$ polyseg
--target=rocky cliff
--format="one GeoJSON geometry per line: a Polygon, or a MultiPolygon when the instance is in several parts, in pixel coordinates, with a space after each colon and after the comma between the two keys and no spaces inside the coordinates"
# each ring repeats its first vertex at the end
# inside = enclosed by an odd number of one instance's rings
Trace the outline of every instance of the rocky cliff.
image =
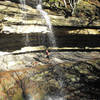
{"type": "MultiPolygon", "coordinates": [[[[25,8],[25,10],[23,10],[21,4],[12,2],[10,1],[0,1],[0,22],[1,22],[0,26],[1,33],[7,33],[5,34],[16,33],[20,34],[23,33],[47,33],[48,31],[47,27],[44,25],[46,25],[45,20],[41,18],[41,16],[38,11],[30,6],[26,5],[25,8]]],[[[98,26],[100,25],[99,14],[99,7],[96,6],[98,5],[94,5],[85,1],[81,1],[77,6],[75,11],[75,15],[71,17],[70,15],[68,18],[66,18],[60,14],[55,11],[51,11],[47,9],[44,10],[47,12],[48,12],[51,19],[52,25],[55,26],[98,26]]],[[[98,32],[90,32],[93,30],[83,30],[83,35],[84,33],[88,34],[95,33],[93,34],[98,34],[98,32]]],[[[26,3],[27,5],[27,2],[26,3]]],[[[66,13],[67,15],[67,12],[66,13]]]]}
{"type": "MultiPolygon", "coordinates": [[[[23,8],[21,4],[18,2],[16,3],[15,1],[7,0],[4,1],[0,0],[0,36],[1,42],[0,40],[0,45],[2,45],[0,48],[2,50],[14,50],[19,49],[22,47],[23,47],[28,44],[28,46],[37,46],[42,45],[49,46],[48,38],[46,33],[49,33],[48,28],[44,19],[42,18],[41,17],[40,13],[33,7],[31,6],[32,2],[30,2],[31,4],[26,0],[26,3],[24,11],[22,8],[23,8]],[[29,39],[28,43],[25,43],[27,35],[28,34],[29,35],[29,39]]],[[[48,12],[48,16],[50,17],[52,25],[53,25],[53,30],[56,37],[57,43],[59,47],[74,47],[78,47],[82,46],[83,48],[86,47],[99,47],[100,45],[100,44],[96,44],[99,38],[100,29],[99,28],[100,23],[99,16],[99,6],[95,4],[88,2],[82,0],[77,6],[75,12],[73,16],[68,16],[67,18],[64,14],[60,13],[59,12],[63,10],[64,12],[65,10],[67,15],[67,7],[66,10],[62,9],[57,9],[55,12],[55,8],[53,9],[49,8],[52,6],[47,6],[46,2],[44,0],[43,5],[45,11],[48,12]],[[80,44],[80,42],[77,42],[81,40],[82,44],[80,44]],[[93,39],[95,35],[95,40],[93,40],[93,39]],[[89,13],[89,17],[88,15],[89,13]]]]}
{"type": "Polygon", "coordinates": [[[26,4],[24,10],[19,1],[15,0],[0,0],[0,100],[100,100],[100,85],[99,87],[100,81],[100,52],[95,51],[91,52],[83,52],[75,51],[77,52],[69,51],[71,52],[64,51],[65,48],[69,49],[73,47],[76,50],[81,48],[82,51],[92,48],[100,50],[100,42],[99,44],[100,38],[100,27],[99,29],[100,22],[100,18],[99,14],[100,6],[98,0],[88,0],[88,3],[86,0],[82,0],[78,3],[76,8],[75,8],[73,13],[72,9],[68,3],[68,7],[65,7],[64,2],[61,2],[61,0],[55,0],[56,2],[52,0],[44,0],[43,5],[44,10],[47,12],[53,26],[53,30],[56,37],[57,44],[58,48],[49,47],[48,36],[49,32],[44,19],[42,19],[40,13],[35,9],[35,5],[37,4],[36,0],[26,0],[26,4]],[[29,41],[26,41],[28,37],[29,41]],[[43,44],[45,46],[39,46],[43,44]],[[29,47],[23,47],[27,45],[29,47]],[[62,52],[58,51],[62,50],[62,52]]]}

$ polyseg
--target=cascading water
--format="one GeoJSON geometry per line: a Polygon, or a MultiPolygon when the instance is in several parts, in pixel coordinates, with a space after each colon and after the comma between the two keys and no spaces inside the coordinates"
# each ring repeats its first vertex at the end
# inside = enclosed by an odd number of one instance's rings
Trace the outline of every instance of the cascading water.
{"type": "Polygon", "coordinates": [[[45,12],[42,8],[42,0],[39,0],[39,2],[37,6],[37,10],[40,12],[41,16],[45,19],[46,23],[47,26],[49,31],[48,36],[50,44],[50,46],[56,47],[56,43],[54,33],[53,35],[52,25],[49,17],[47,12],[45,12]]]}
{"type": "Polygon", "coordinates": [[[67,5],[66,0],[63,0],[64,2],[65,7],[67,7],[67,5]]]}
{"type": "MultiPolygon", "coordinates": [[[[49,31],[48,36],[50,44],[50,46],[55,47],[57,46],[56,43],[55,37],[52,29],[52,25],[50,20],[50,16],[49,18],[48,13],[43,10],[42,5],[42,0],[39,0],[39,2],[37,6],[37,10],[40,12],[41,16],[45,19],[47,27],[48,27],[49,31]]],[[[47,96],[49,97],[45,99],[48,100],[64,100],[64,98],[62,97],[57,97],[51,96],[53,97],[47,96]]],[[[63,86],[63,80],[61,80],[63,79],[59,80],[59,84],[62,90],[63,86]]],[[[56,56],[56,55],[55,54],[55,56],[56,56]]],[[[60,73],[59,74],[60,76],[60,73]]],[[[61,94],[62,94],[62,93],[61,92],[61,94]]]]}
{"type": "MultiPolygon", "coordinates": [[[[22,12],[23,10],[22,16],[22,20],[23,24],[26,24],[27,23],[27,19],[26,8],[26,0],[20,0],[21,8],[22,12]]],[[[25,39],[25,46],[29,46],[29,35],[28,34],[24,35],[26,36],[25,39]]],[[[22,28],[21,31],[24,32],[25,30],[25,28],[22,28]]]]}
{"type": "MultiPolygon", "coordinates": [[[[48,28],[48,32],[49,31],[47,34],[49,39],[50,45],[50,46],[55,47],[57,46],[56,43],[55,37],[52,29],[52,25],[49,17],[47,12],[44,11],[42,7],[42,0],[39,0],[37,6],[36,7],[37,9],[40,13],[42,17],[45,21],[48,28]]],[[[24,22],[25,24],[27,20],[27,16],[25,11],[26,9],[26,0],[20,0],[22,10],[24,14],[23,13],[22,21],[24,19],[23,23],[24,22]]],[[[64,98],[63,97],[59,97],[58,95],[58,97],[52,96],[47,96],[46,100],[64,100],[64,98]]],[[[27,33],[26,35],[26,43],[25,41],[26,46],[29,46],[29,43],[28,45],[29,41],[29,37],[27,33]]],[[[63,87],[63,80],[61,79],[59,80],[59,84],[62,90],[63,87]]],[[[30,98],[26,99],[28,100],[32,100],[31,96],[30,98]]],[[[54,56],[56,56],[55,53],[54,56]]],[[[36,1],[37,3],[37,0],[36,1]]],[[[59,74],[60,76],[60,73],[59,74]]]]}

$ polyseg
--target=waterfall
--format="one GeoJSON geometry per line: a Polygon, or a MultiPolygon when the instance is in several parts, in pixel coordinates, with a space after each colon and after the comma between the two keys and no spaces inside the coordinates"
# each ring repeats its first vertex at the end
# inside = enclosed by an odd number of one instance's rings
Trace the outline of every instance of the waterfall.
{"type": "MultiPolygon", "coordinates": [[[[47,12],[44,11],[42,7],[42,0],[36,0],[37,6],[36,7],[39,12],[40,12],[41,16],[45,21],[48,28],[48,32],[49,31],[47,34],[49,41],[50,46],[55,47],[56,47],[56,43],[54,34],[52,29],[52,25],[49,17],[47,12]]],[[[26,8],[26,0],[20,0],[21,8],[21,9],[23,12],[22,17],[22,21],[24,24],[27,23],[27,19],[26,8]]],[[[29,42],[29,36],[30,35],[26,34],[25,43],[26,46],[30,46],[29,45],[30,40],[29,42]]],[[[21,31],[25,31],[25,30],[23,27],[21,31]]]]}
{"type": "MultiPolygon", "coordinates": [[[[23,10],[22,16],[22,20],[23,24],[26,24],[27,23],[27,19],[26,8],[26,0],[20,0],[21,8],[22,12],[23,10]]],[[[26,38],[25,36],[25,46],[29,46],[29,41],[30,43],[29,39],[29,35],[27,34],[25,34],[26,38]]],[[[20,31],[24,32],[25,30],[25,28],[21,28],[23,29],[20,31]]]]}
{"type": "MultiPolygon", "coordinates": [[[[48,13],[43,10],[42,5],[42,0],[39,0],[39,2],[36,8],[37,8],[37,9],[40,13],[43,19],[45,19],[46,23],[47,26],[49,31],[48,35],[49,41],[51,46],[56,47],[57,46],[56,43],[55,37],[53,31],[52,25],[50,20],[50,16],[49,18],[48,13]]],[[[64,100],[64,97],[59,97],[49,96],[45,99],[48,100],[64,100]]],[[[60,88],[62,89],[63,87],[63,81],[61,78],[59,81],[60,88]]],[[[55,57],[56,57],[55,53],[54,56],[55,57]]],[[[61,74],[59,73],[58,73],[59,75],[61,74]]],[[[62,95],[62,92],[61,93],[62,95]]]]}
{"type": "Polygon", "coordinates": [[[67,5],[66,0],[63,0],[64,2],[65,7],[67,7],[67,5]]]}
{"type": "Polygon", "coordinates": [[[52,25],[50,20],[50,16],[49,18],[48,13],[43,10],[42,5],[42,0],[39,0],[39,2],[36,8],[37,8],[37,9],[40,13],[43,19],[45,19],[46,23],[47,26],[49,31],[48,36],[50,44],[50,46],[56,47],[56,42],[54,34],[52,29],[52,25]]]}

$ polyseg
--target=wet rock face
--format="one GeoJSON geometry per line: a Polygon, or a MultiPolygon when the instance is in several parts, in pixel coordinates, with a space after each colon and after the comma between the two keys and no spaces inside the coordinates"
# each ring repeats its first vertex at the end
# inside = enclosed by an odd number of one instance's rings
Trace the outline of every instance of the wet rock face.
{"type": "MultiPolygon", "coordinates": [[[[24,10],[22,10],[22,8],[21,4],[13,2],[7,0],[5,1],[0,1],[0,41],[1,39],[0,44],[1,45],[0,50],[6,50],[4,51],[11,50],[16,50],[21,48],[28,44],[30,46],[37,46],[42,45],[49,46],[50,43],[48,42],[49,40],[47,36],[47,32],[48,33],[50,34],[47,26],[44,19],[42,19],[40,13],[35,9],[30,6],[26,5],[25,4],[26,9],[24,10]],[[29,43],[25,44],[26,38],[26,34],[30,35],[29,36],[29,43]]],[[[74,40],[72,38],[74,38],[75,40],[73,41],[77,41],[76,37],[71,36],[68,36],[68,34],[87,34],[85,35],[92,34],[96,34],[94,35],[100,34],[100,30],[98,29],[72,29],[67,29],[67,26],[85,26],[89,25],[93,26],[99,26],[100,22],[99,19],[91,21],[90,19],[81,17],[71,17],[65,18],[65,17],[47,9],[44,10],[47,12],[51,20],[52,25],[58,27],[53,27],[54,33],[56,35],[57,39],[56,39],[59,46],[70,46],[70,44],[72,48],[72,43],[76,43],[75,42],[71,42],[69,43],[70,40],[74,40]],[[60,28],[60,26],[65,26],[65,28],[60,28]],[[66,45],[66,40],[68,44],[66,45]],[[69,40],[66,39],[68,38],[69,40]],[[68,37],[72,37],[70,38],[68,37]]],[[[89,41],[89,47],[91,43],[95,45],[95,41],[96,39],[98,42],[98,38],[100,36],[97,36],[97,38],[94,40],[89,40],[91,39],[86,40],[86,41],[89,41]]],[[[89,9],[89,12],[96,12],[95,10],[95,6],[92,7],[92,5],[88,3],[89,6],[91,6],[91,9],[89,9]]],[[[77,44],[81,41],[81,39],[79,39],[79,42],[74,45],[76,47],[80,45],[81,44],[77,44]]],[[[77,9],[80,9],[79,13],[81,13],[81,8],[80,10],[81,4],[81,2],[77,9]]],[[[82,44],[86,46],[88,47],[87,43],[82,44]]],[[[82,38],[82,42],[83,41],[85,41],[85,40],[85,37],[84,39],[82,38]]],[[[86,8],[84,11],[88,9],[87,5],[86,8]]],[[[81,6],[83,7],[82,10],[85,6],[85,5],[81,6]]],[[[79,36],[79,38],[82,37],[82,36],[79,36]]],[[[97,45],[96,45],[97,47],[99,46],[97,45]]]]}
{"type": "MultiPolygon", "coordinates": [[[[45,52],[45,47],[26,47],[28,48],[23,48],[20,50],[12,52],[0,52],[0,71],[5,71],[16,70],[14,69],[19,70],[25,68],[35,67],[39,65],[45,65],[50,63],[54,64],[66,62],[70,63],[69,62],[73,63],[79,61],[86,61],[92,59],[96,59],[96,58],[100,59],[100,53],[98,52],[93,52],[89,53],[87,52],[81,53],[83,52],[76,52],[76,53],[69,51],[71,52],[61,52],[63,53],[57,52],[59,53],[55,52],[49,52],[49,59],[45,57],[47,57],[47,56],[45,52]],[[41,50],[41,49],[44,50],[37,53],[35,51],[41,50]]],[[[57,72],[59,73],[60,68],[56,67],[55,66],[55,70],[59,71],[57,72]]],[[[82,67],[85,66],[84,64],[82,67]]],[[[62,72],[61,75],[62,77],[62,72]]]]}
{"type": "Polygon", "coordinates": [[[82,61],[76,62],[72,64],[73,63],[65,63],[54,65],[51,64],[47,66],[48,65],[43,66],[39,66],[32,68],[27,68],[22,70],[5,72],[0,72],[0,100],[1,98],[4,100],[5,97],[6,99],[7,100],[16,100],[26,100],[30,98],[34,100],[48,100],[52,99],[63,100],[76,100],[74,99],[81,100],[90,100],[91,97],[91,100],[98,100],[100,93],[100,86],[99,88],[100,77],[99,75],[100,69],[99,67],[100,59],[95,59],[95,62],[94,60],[82,61]]]}
{"type": "MultiPolygon", "coordinates": [[[[77,52],[71,53],[73,52],[66,52],[62,53],[58,53],[58,58],[54,57],[54,53],[50,53],[50,59],[47,59],[45,54],[41,53],[37,53],[35,54],[33,53],[18,55],[9,54],[8,52],[3,53],[7,55],[5,55],[4,56],[2,52],[0,52],[1,56],[0,57],[0,100],[25,100],[29,99],[38,100],[48,100],[52,99],[63,100],[99,100],[100,98],[100,85],[99,87],[100,79],[100,53],[98,52],[83,53],[77,52]],[[13,70],[11,71],[6,71],[8,70],[13,70]]],[[[29,6],[26,7],[27,17],[27,23],[24,17],[23,21],[18,19],[22,19],[24,14],[25,14],[25,11],[21,10],[21,8],[20,4],[18,4],[6,1],[5,2],[1,0],[0,3],[0,32],[1,34],[19,34],[23,33],[23,34],[28,32],[31,33],[36,33],[37,31],[32,31],[34,30],[28,31],[24,29],[26,29],[30,30],[29,29],[36,25],[37,25],[38,28],[35,27],[34,29],[42,29],[38,31],[40,32],[45,33],[47,33],[47,27],[41,25],[46,22],[42,22],[40,18],[41,18],[36,9],[34,9],[29,6]],[[23,29],[21,32],[20,29],[23,29]],[[45,29],[46,31],[42,31],[45,29]]],[[[64,17],[60,16],[50,15],[51,16],[53,25],[74,25],[72,24],[77,25],[77,21],[79,26],[83,24],[88,25],[84,21],[80,24],[80,19],[74,17],[66,20],[64,17]]],[[[7,47],[11,48],[13,44],[11,42],[12,42],[10,38],[9,37],[11,35],[6,35],[7,37],[7,38],[3,35],[0,40],[1,44],[3,44],[2,40],[3,41],[10,39],[5,43],[10,42],[11,45],[7,47]]],[[[14,38],[13,35],[12,36],[15,41],[14,43],[19,43],[17,42],[22,40],[23,39],[18,39],[19,37],[14,38]]],[[[89,30],[91,34],[92,33],[98,33],[97,31],[93,32],[93,30],[89,30]]],[[[19,46],[20,43],[16,45],[19,46]]],[[[73,33],[72,31],[69,32],[73,33]]],[[[17,53],[17,50],[16,52],[13,53],[17,53]]],[[[23,51],[26,49],[22,50],[23,51]]]]}

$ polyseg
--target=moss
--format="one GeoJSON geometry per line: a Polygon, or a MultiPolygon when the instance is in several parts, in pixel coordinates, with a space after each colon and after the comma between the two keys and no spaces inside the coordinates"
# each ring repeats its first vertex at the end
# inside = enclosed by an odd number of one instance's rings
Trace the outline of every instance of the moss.
{"type": "Polygon", "coordinates": [[[16,94],[13,96],[12,100],[24,100],[24,98],[22,96],[21,90],[18,90],[16,94]]]}

